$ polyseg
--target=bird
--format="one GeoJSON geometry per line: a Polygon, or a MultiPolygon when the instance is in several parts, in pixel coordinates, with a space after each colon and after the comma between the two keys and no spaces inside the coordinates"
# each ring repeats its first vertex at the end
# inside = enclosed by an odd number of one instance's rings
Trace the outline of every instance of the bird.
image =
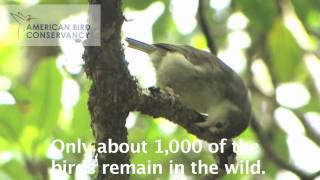
{"type": "Polygon", "coordinates": [[[251,118],[251,105],[247,89],[244,82],[241,77],[216,56],[206,51],[198,49],[188,45],[178,45],[163,43],[149,44],[130,38],[126,38],[129,47],[143,52],[148,54],[156,72],[156,86],[162,89],[170,89],[176,94],[179,101],[187,107],[195,110],[200,113],[207,115],[204,122],[195,123],[195,125],[204,130],[206,130],[208,138],[217,139],[238,137],[248,126],[251,118]]]}

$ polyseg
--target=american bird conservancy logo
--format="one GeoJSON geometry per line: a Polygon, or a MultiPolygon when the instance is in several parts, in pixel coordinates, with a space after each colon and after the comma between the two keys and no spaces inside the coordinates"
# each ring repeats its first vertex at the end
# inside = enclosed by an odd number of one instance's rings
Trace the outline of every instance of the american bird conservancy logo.
{"type": "Polygon", "coordinates": [[[88,39],[89,35],[90,25],[88,24],[61,23],[43,23],[40,18],[34,17],[30,14],[26,14],[26,15],[19,11],[20,12],[14,13],[9,13],[18,24],[18,38],[22,37],[24,39],[40,39],[44,40],[51,39],[49,40],[58,39],[68,39],[72,40],[77,43],[80,43],[87,39],[88,39]]]}
{"type": "Polygon", "coordinates": [[[7,5],[7,9],[9,10],[10,22],[17,27],[17,39],[25,46],[60,46],[62,43],[71,45],[75,43],[81,44],[85,46],[100,46],[101,42],[100,37],[100,28],[101,10],[100,5],[60,4],[41,4],[28,7],[17,5],[7,5]],[[90,17],[88,17],[88,12],[90,9],[90,17]]]}

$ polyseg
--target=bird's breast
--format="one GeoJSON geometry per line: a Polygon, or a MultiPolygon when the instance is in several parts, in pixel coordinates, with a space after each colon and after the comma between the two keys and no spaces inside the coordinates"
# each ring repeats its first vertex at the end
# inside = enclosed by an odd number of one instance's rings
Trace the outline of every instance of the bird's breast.
{"type": "Polygon", "coordinates": [[[162,89],[169,87],[177,94],[181,102],[190,107],[200,112],[206,113],[207,109],[211,106],[215,104],[219,101],[221,91],[218,90],[219,86],[215,85],[215,83],[211,81],[212,77],[208,77],[213,73],[207,73],[208,69],[193,64],[186,59],[182,54],[178,53],[168,53],[158,61],[156,66],[157,84],[162,89]]]}

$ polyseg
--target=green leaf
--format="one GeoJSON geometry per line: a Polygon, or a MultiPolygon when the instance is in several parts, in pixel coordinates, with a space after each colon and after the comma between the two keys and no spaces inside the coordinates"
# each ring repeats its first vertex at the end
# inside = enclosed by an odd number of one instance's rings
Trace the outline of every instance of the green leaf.
{"type": "Polygon", "coordinates": [[[86,4],[89,2],[86,0],[66,0],[68,1],[64,0],[40,0],[40,3],[43,4],[86,4]]]}
{"type": "Polygon", "coordinates": [[[313,9],[314,10],[310,10],[310,13],[309,11],[307,19],[306,22],[307,20],[307,25],[311,27],[309,28],[312,29],[316,31],[320,28],[320,23],[319,19],[320,15],[320,12],[313,9]]]}
{"type": "Polygon", "coordinates": [[[238,173],[236,174],[228,174],[223,177],[223,180],[228,180],[243,179],[251,179],[249,177],[253,176],[251,175],[246,175],[238,173]]]}
{"type": "MultiPolygon", "coordinates": [[[[283,131],[278,128],[274,128],[271,133],[272,133],[273,136],[271,137],[269,141],[272,146],[272,148],[276,154],[278,156],[283,160],[286,162],[289,162],[289,149],[287,143],[287,136],[283,131]]],[[[266,159],[262,159],[263,167],[269,176],[271,176],[273,180],[279,170],[278,168],[274,166],[274,162],[270,161],[267,156],[266,159]]]]}
{"type": "MultiPolygon", "coordinates": [[[[289,150],[287,144],[287,135],[282,130],[278,128],[274,128],[272,131],[273,136],[270,141],[272,144],[274,150],[283,160],[288,161],[289,161],[289,150]]],[[[289,121],[288,123],[290,123],[289,121]]]]}
{"type": "Polygon", "coordinates": [[[93,138],[93,137],[90,125],[90,119],[91,119],[89,111],[87,105],[88,97],[88,93],[87,91],[83,91],[78,102],[74,108],[74,117],[73,117],[71,125],[72,129],[72,136],[76,138],[81,138],[82,141],[86,141],[94,139],[93,138]]]}
{"type": "Polygon", "coordinates": [[[19,106],[5,105],[1,105],[0,108],[0,127],[1,131],[0,132],[0,136],[4,137],[13,141],[17,141],[20,135],[23,128],[24,123],[25,123],[20,110],[18,107],[19,106]]]}
{"type": "Polygon", "coordinates": [[[38,142],[39,130],[38,128],[33,126],[28,125],[23,129],[22,134],[20,138],[20,144],[24,152],[30,155],[34,153],[34,150],[36,150],[35,145],[40,142],[38,142]]]}
{"type": "Polygon", "coordinates": [[[20,49],[13,46],[5,47],[0,45],[0,58],[1,56],[0,63],[0,74],[3,75],[7,76],[10,78],[15,77],[21,74],[23,70],[23,65],[24,65],[21,57],[21,53],[20,49]]]}
{"type": "Polygon", "coordinates": [[[177,31],[175,23],[169,10],[169,7],[166,6],[164,11],[162,15],[156,20],[152,27],[152,32],[154,41],[157,42],[163,41],[169,39],[171,40],[177,38],[177,35],[173,35],[173,34],[177,34],[177,31]]]}
{"type": "Polygon", "coordinates": [[[272,30],[268,35],[268,49],[270,53],[272,72],[275,76],[275,77],[278,82],[282,82],[291,81],[295,79],[295,77],[299,77],[306,72],[304,65],[302,58],[303,53],[294,38],[288,30],[284,25],[280,18],[273,26],[272,30]]]}
{"type": "Polygon", "coordinates": [[[11,180],[10,176],[5,172],[4,173],[1,169],[0,171],[0,179],[5,180],[11,180]]]}
{"type": "Polygon", "coordinates": [[[267,31],[271,28],[277,14],[276,9],[276,5],[275,7],[274,1],[257,0],[251,1],[253,0],[236,0],[238,1],[233,1],[241,10],[244,15],[249,18],[251,26],[252,27],[254,27],[254,31],[262,32],[266,32],[267,31]]]}
{"type": "Polygon", "coordinates": [[[311,98],[308,104],[300,109],[303,112],[319,112],[320,106],[319,98],[311,98]]]}
{"type": "Polygon", "coordinates": [[[62,81],[63,79],[56,66],[56,62],[53,60],[49,60],[45,59],[40,62],[37,67],[33,74],[30,86],[30,99],[31,97],[30,110],[26,116],[29,125],[31,125],[40,130],[38,139],[45,138],[52,133],[52,130],[56,128],[57,124],[58,116],[61,109],[61,97],[62,81]]]}
{"type": "MultiPolygon", "coordinates": [[[[8,151],[12,149],[13,149],[14,146],[12,141],[8,138],[2,137],[0,137],[0,146],[1,144],[0,148],[0,152],[4,151],[8,151]]],[[[1,161],[1,156],[0,159],[1,161]]]]}
{"type": "Polygon", "coordinates": [[[241,135],[236,138],[236,139],[240,140],[240,139],[244,140],[253,141],[255,137],[255,134],[252,129],[248,127],[241,135]]]}
{"type": "Polygon", "coordinates": [[[298,16],[301,20],[301,21],[306,22],[307,17],[310,12],[311,9],[312,11],[312,4],[311,6],[310,1],[293,0],[292,1],[292,3],[296,12],[298,16]]]}
{"type": "Polygon", "coordinates": [[[1,165],[1,169],[3,169],[6,174],[6,175],[11,177],[11,179],[20,179],[29,180],[34,179],[36,178],[32,178],[26,170],[27,169],[23,163],[14,159],[15,160],[12,160],[2,166],[1,165]]]}
{"type": "Polygon", "coordinates": [[[124,0],[123,3],[123,7],[128,8],[134,9],[137,10],[141,10],[145,9],[151,4],[154,2],[156,2],[156,0],[124,0]]]}

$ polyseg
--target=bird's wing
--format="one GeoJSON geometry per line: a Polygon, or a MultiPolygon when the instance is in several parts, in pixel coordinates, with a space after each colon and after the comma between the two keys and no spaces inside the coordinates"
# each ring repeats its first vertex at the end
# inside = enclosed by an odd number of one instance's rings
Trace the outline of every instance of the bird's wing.
{"type": "Polygon", "coordinates": [[[190,46],[183,45],[179,46],[180,45],[174,45],[162,43],[154,44],[156,47],[166,50],[170,52],[176,52],[180,53],[191,63],[195,65],[200,65],[204,63],[212,64],[212,66],[215,62],[217,58],[215,56],[208,52],[194,48],[190,46]]]}
{"type": "Polygon", "coordinates": [[[16,22],[20,24],[20,23],[24,22],[24,17],[22,16],[18,13],[19,14],[11,13],[10,14],[14,19],[16,22]]]}

